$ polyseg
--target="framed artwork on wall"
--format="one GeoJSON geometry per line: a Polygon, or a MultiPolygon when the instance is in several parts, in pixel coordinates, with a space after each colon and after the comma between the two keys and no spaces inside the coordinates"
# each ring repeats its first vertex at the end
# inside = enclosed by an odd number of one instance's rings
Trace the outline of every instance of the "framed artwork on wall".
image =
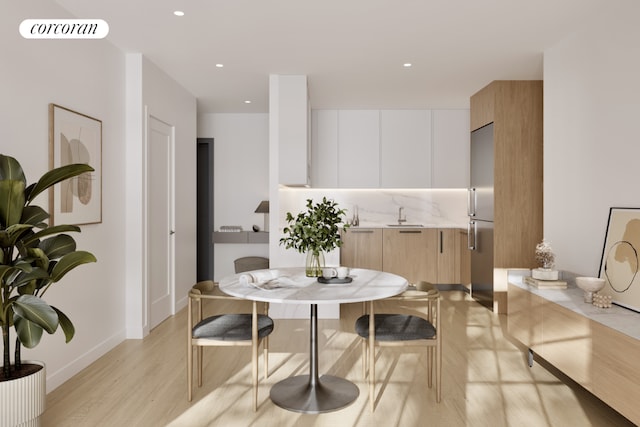
{"type": "Polygon", "coordinates": [[[49,201],[50,225],[61,224],[72,224],[76,225],[98,223],[102,222],[102,121],[55,104],[49,104],[49,167],[54,168],[75,163],[85,163],[94,168],[94,172],[86,173],[60,183],[50,188],[49,201]]]}
{"type": "Polygon", "coordinates": [[[639,267],[640,235],[640,208],[626,208],[612,207],[610,209],[604,246],[600,266],[600,277],[605,279],[605,286],[601,292],[612,297],[612,301],[616,304],[640,312],[640,278],[638,273],[639,267]]]}

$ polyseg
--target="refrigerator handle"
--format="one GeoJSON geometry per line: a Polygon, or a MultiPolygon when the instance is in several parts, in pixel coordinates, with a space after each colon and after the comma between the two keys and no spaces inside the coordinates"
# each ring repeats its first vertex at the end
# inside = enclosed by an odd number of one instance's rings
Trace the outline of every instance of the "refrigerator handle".
{"type": "Polygon", "coordinates": [[[468,233],[467,236],[468,244],[468,248],[471,252],[476,250],[476,246],[477,230],[475,221],[470,221],[468,224],[468,230],[467,228],[468,233]]]}
{"type": "Polygon", "coordinates": [[[476,215],[476,211],[477,197],[476,188],[469,188],[468,191],[468,216],[471,217],[475,217],[476,215]]]}

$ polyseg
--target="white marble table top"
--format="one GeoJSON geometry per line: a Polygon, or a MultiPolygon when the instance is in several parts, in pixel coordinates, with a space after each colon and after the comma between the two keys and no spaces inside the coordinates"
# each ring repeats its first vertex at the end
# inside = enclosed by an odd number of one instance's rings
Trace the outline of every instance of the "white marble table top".
{"type": "Polygon", "coordinates": [[[306,277],[304,268],[280,268],[282,269],[261,270],[228,276],[219,281],[219,286],[222,291],[230,295],[246,299],[265,302],[299,304],[332,304],[360,302],[386,298],[402,293],[408,287],[407,279],[394,274],[372,270],[360,269],[351,269],[349,276],[353,279],[351,283],[341,284],[323,284],[318,282],[316,278],[306,277]],[[263,279],[269,275],[275,277],[266,283],[247,283],[243,280],[251,273],[263,279]]]}

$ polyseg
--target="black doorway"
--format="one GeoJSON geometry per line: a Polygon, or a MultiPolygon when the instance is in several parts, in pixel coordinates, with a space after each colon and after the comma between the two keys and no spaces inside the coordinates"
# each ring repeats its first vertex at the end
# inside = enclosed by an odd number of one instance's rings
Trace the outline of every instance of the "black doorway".
{"type": "Polygon", "coordinates": [[[197,138],[197,281],[213,280],[214,276],[214,246],[212,240],[214,224],[213,211],[214,182],[213,169],[214,151],[213,138],[197,138]]]}

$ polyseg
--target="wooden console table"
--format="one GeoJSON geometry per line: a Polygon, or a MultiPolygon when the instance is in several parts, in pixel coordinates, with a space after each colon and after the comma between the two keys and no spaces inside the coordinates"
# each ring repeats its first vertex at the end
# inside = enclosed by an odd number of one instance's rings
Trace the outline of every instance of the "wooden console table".
{"type": "Polygon", "coordinates": [[[531,357],[533,351],[620,413],[636,424],[640,424],[640,406],[637,401],[640,391],[640,365],[637,360],[640,353],[640,313],[616,306],[604,309],[583,302],[583,292],[572,283],[566,290],[540,290],[524,284],[521,276],[510,276],[508,288],[508,331],[511,336],[529,348],[531,357]]]}

